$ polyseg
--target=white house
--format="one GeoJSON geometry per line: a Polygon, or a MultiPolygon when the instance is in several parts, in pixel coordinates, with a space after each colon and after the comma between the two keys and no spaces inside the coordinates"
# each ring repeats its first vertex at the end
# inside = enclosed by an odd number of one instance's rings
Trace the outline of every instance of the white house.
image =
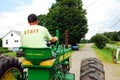
{"type": "Polygon", "coordinates": [[[11,49],[15,48],[13,49],[20,47],[20,33],[22,32],[18,31],[16,31],[12,30],[8,32],[2,39],[2,43],[3,47],[13,48],[11,49]]]}

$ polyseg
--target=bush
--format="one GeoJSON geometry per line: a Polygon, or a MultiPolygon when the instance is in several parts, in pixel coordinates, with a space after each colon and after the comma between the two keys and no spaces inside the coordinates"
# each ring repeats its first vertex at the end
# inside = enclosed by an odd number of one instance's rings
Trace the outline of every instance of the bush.
{"type": "Polygon", "coordinates": [[[98,48],[103,49],[105,47],[106,43],[110,42],[109,41],[107,37],[101,34],[97,34],[91,38],[91,42],[92,40],[98,48]]]}
{"type": "Polygon", "coordinates": [[[9,52],[8,48],[6,48],[0,47],[0,53],[5,53],[9,52]]]}

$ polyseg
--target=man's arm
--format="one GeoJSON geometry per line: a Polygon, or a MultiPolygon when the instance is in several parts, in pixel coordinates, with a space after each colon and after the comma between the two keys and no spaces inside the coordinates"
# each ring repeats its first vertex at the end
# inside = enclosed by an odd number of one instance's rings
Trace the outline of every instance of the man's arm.
{"type": "Polygon", "coordinates": [[[46,39],[50,41],[52,43],[53,43],[59,39],[56,37],[52,37],[48,30],[47,29],[46,27],[46,39]]]}
{"type": "Polygon", "coordinates": [[[51,42],[53,43],[59,39],[56,37],[52,37],[51,42]]]}

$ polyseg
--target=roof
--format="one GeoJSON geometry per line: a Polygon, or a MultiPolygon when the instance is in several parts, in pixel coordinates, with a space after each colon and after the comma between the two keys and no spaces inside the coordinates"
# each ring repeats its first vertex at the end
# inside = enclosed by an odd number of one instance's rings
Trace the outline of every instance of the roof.
{"type": "Polygon", "coordinates": [[[20,31],[10,30],[6,35],[2,37],[2,38],[6,37],[9,33],[13,31],[14,32],[18,35],[20,36],[21,32],[20,31]]]}
{"type": "Polygon", "coordinates": [[[20,36],[21,32],[19,31],[11,30],[20,36]]]}

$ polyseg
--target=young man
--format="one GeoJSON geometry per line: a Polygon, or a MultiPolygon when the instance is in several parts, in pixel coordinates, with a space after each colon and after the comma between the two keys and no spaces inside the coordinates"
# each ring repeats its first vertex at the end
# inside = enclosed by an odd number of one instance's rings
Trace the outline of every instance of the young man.
{"type": "Polygon", "coordinates": [[[44,26],[39,26],[38,23],[38,19],[36,15],[34,14],[30,14],[28,17],[28,22],[30,26],[30,27],[26,29],[23,31],[22,30],[21,37],[21,46],[24,47],[36,48],[40,48],[47,47],[46,42],[46,40],[48,40],[53,43],[53,42],[57,41],[58,38],[56,37],[52,37],[48,31],[47,28],[43,27],[44,26]]]}

